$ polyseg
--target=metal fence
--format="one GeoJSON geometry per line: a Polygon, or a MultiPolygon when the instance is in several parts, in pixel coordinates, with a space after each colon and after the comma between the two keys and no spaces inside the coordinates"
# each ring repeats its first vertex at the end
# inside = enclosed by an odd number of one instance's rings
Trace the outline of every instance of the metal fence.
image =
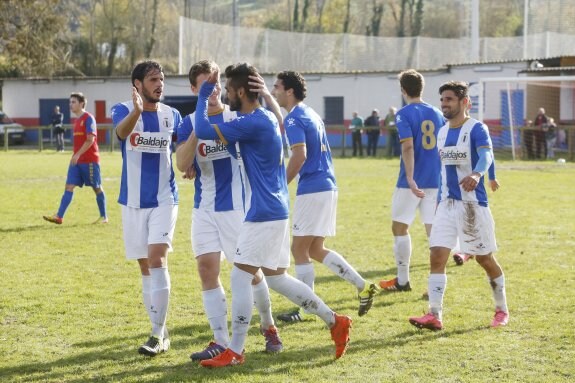
{"type": "MultiPolygon", "coordinates": [[[[507,160],[515,159],[520,160],[545,160],[543,147],[540,148],[540,157],[536,159],[537,149],[537,143],[535,138],[537,130],[531,127],[515,127],[512,145],[510,127],[494,126],[489,126],[489,129],[495,154],[498,159],[507,160]]],[[[556,137],[551,147],[554,153],[554,159],[562,158],[571,162],[575,161],[575,125],[558,125],[556,137]]],[[[351,133],[348,126],[340,125],[327,125],[326,129],[332,153],[337,156],[348,157],[352,154],[352,142],[351,133]]],[[[377,157],[386,157],[395,156],[391,154],[398,151],[392,148],[398,143],[392,142],[389,129],[381,126],[379,134],[377,157]]],[[[364,133],[362,138],[364,149],[367,142],[367,138],[364,133]]],[[[542,145],[547,145],[546,141],[542,145]]]]}
{"type": "MultiPolygon", "coordinates": [[[[8,133],[9,127],[4,127],[4,138],[3,147],[4,151],[19,149],[36,149],[40,151],[55,147],[55,137],[53,137],[51,126],[28,126],[24,128],[28,136],[31,133],[36,136],[35,144],[31,144],[31,140],[27,139],[25,145],[10,145],[10,140],[6,139],[8,133]]],[[[98,144],[101,150],[105,148],[111,152],[115,150],[119,145],[118,140],[113,132],[114,127],[110,124],[98,124],[97,127],[98,131],[103,131],[106,133],[102,136],[100,133],[98,140],[98,144]]],[[[64,125],[65,130],[69,133],[72,129],[72,125],[64,125]]],[[[70,140],[66,140],[69,144],[71,148],[70,140]]]]}
{"type": "MultiPolygon", "coordinates": [[[[489,128],[496,157],[503,159],[517,159],[524,160],[533,159],[530,153],[536,154],[535,130],[533,128],[517,127],[514,131],[512,145],[510,127],[490,126],[489,128]]],[[[350,156],[353,148],[352,143],[351,132],[348,125],[327,125],[326,129],[330,146],[335,156],[346,157],[350,156]]],[[[552,146],[555,153],[555,158],[562,158],[571,162],[575,161],[575,125],[559,125],[557,129],[557,137],[552,146]]],[[[9,140],[4,140],[4,151],[25,149],[30,150],[36,149],[40,151],[54,148],[52,136],[44,134],[52,128],[47,126],[25,127],[26,131],[37,132],[37,143],[33,145],[29,143],[25,145],[9,145],[9,140]]],[[[97,129],[106,131],[105,139],[100,139],[98,143],[100,149],[112,152],[119,148],[119,143],[113,132],[113,125],[99,124],[97,129]]],[[[378,157],[389,157],[392,152],[398,153],[392,147],[397,144],[390,140],[390,131],[384,127],[380,127],[380,135],[378,142],[378,157]]],[[[364,134],[363,145],[367,145],[367,138],[364,134]]],[[[366,131],[370,128],[366,127],[362,130],[366,131]]]]}
{"type": "MultiPolygon", "coordinates": [[[[448,64],[467,63],[472,56],[470,38],[450,39],[419,37],[380,37],[344,34],[321,34],[290,32],[257,28],[236,27],[209,23],[181,17],[180,22],[179,73],[185,74],[193,63],[208,58],[225,65],[240,61],[247,61],[256,66],[260,71],[269,73],[289,69],[305,72],[376,71],[398,71],[406,68],[429,69],[438,69],[448,64]]],[[[479,60],[484,61],[517,60],[525,58],[538,58],[575,55],[575,35],[551,32],[546,32],[522,37],[481,38],[479,46],[479,60]]]]}

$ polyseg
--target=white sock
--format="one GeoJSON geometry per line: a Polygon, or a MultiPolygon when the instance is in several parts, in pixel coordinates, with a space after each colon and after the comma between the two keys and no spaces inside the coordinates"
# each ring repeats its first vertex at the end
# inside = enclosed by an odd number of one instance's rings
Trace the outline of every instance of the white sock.
{"type": "Polygon", "coordinates": [[[170,279],[167,267],[162,267],[160,268],[151,268],[150,271],[151,282],[150,307],[152,326],[152,335],[163,339],[164,334],[170,295],[170,279]]]}
{"type": "Polygon", "coordinates": [[[150,305],[151,295],[151,277],[148,275],[142,275],[142,297],[144,306],[151,321],[152,315],[150,309],[151,303],[150,305]]]}
{"type": "Polygon", "coordinates": [[[301,281],[307,285],[314,291],[315,272],[313,263],[312,262],[304,264],[296,264],[295,267],[296,278],[301,281]]]}
{"type": "Polygon", "coordinates": [[[301,307],[305,310],[320,317],[330,328],[334,322],[334,312],[313,292],[309,286],[285,273],[280,275],[266,276],[266,279],[270,288],[284,296],[297,305],[301,307]]]}
{"type": "Polygon", "coordinates": [[[446,274],[430,274],[428,278],[428,284],[429,304],[430,312],[434,314],[439,320],[442,320],[442,310],[443,300],[447,282],[447,278],[446,274]]]}
{"type": "MultiPolygon", "coordinates": [[[[151,279],[150,275],[142,275],[142,293],[143,303],[146,310],[151,323],[152,323],[152,314],[150,309],[151,303],[150,305],[151,299],[151,279]]],[[[164,327],[164,331],[163,336],[164,339],[169,338],[167,327],[164,327]]]]}
{"type": "Polygon", "coordinates": [[[403,236],[394,236],[394,253],[396,262],[397,270],[397,274],[398,284],[403,286],[408,283],[410,279],[409,274],[410,263],[410,259],[412,251],[412,246],[410,234],[403,236]]]}
{"type": "Polygon", "coordinates": [[[202,291],[202,299],[205,311],[210,327],[213,332],[215,342],[223,347],[227,348],[230,342],[227,320],[227,304],[225,292],[222,286],[209,290],[202,291]]]}
{"type": "Polygon", "coordinates": [[[330,250],[324,259],[323,264],[327,266],[333,273],[339,276],[345,280],[356,286],[356,287],[360,292],[364,290],[365,285],[365,281],[357,272],[341,255],[334,251],[330,250]]]}
{"type": "Polygon", "coordinates": [[[253,292],[251,283],[254,277],[254,275],[242,270],[235,266],[233,266],[231,273],[232,309],[232,337],[229,348],[236,353],[241,355],[244,349],[246,339],[252,315],[253,299],[253,292]]]}
{"type": "Polygon", "coordinates": [[[489,281],[492,288],[493,295],[496,306],[496,308],[505,312],[508,313],[508,309],[506,300],[505,281],[505,277],[503,273],[500,277],[494,279],[489,281]]]}
{"type": "Polygon", "coordinates": [[[269,293],[269,289],[265,278],[262,278],[262,281],[256,285],[252,285],[253,294],[254,300],[254,304],[260,316],[261,323],[261,327],[266,330],[271,326],[274,326],[274,322],[271,309],[271,302],[269,293]]]}

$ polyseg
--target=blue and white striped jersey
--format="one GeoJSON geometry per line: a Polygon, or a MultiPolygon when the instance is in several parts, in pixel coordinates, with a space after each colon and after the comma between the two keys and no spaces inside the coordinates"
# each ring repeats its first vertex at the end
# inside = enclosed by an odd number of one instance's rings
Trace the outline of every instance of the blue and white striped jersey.
{"type": "MultiPolygon", "coordinates": [[[[208,140],[198,139],[194,164],[196,175],[194,182],[195,189],[194,200],[194,208],[198,208],[203,210],[216,211],[243,210],[243,189],[238,150],[234,145],[225,146],[220,140],[208,140]]],[[[178,144],[185,142],[194,130],[195,112],[184,118],[178,129],[178,144]]],[[[212,124],[220,124],[237,118],[236,112],[229,111],[229,105],[224,105],[224,109],[214,114],[209,114],[208,118],[212,124]]]]}
{"type": "Polygon", "coordinates": [[[449,122],[440,129],[437,140],[441,164],[440,187],[438,193],[438,202],[449,198],[459,200],[476,202],[483,206],[488,206],[487,195],[482,176],[475,190],[468,192],[464,191],[459,183],[466,176],[470,175],[475,167],[479,158],[478,149],[484,147],[492,148],[492,143],[487,126],[481,122],[472,118],[468,118],[461,127],[450,127],[449,122]]]}
{"type": "MultiPolygon", "coordinates": [[[[180,112],[160,102],[157,111],[144,111],[139,118],[133,131],[125,140],[121,140],[121,147],[123,160],[120,193],[118,202],[123,205],[136,208],[150,208],[167,205],[174,205],[178,203],[178,191],[172,165],[171,151],[172,135],[181,121],[180,112]]],[[[113,123],[115,127],[128,115],[133,108],[132,100],[112,106],[111,112],[113,123]]]]}

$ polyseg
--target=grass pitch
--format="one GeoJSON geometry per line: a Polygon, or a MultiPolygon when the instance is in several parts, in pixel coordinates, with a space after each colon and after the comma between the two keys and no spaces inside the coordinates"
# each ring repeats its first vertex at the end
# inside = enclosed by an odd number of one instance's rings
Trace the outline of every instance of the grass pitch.
{"type": "MultiPolygon", "coordinates": [[[[55,213],[62,195],[70,153],[24,152],[0,153],[0,283],[0,382],[74,382],[97,381],[128,382],[426,382],[567,382],[575,380],[574,279],[575,217],[575,168],[574,164],[498,162],[497,174],[502,186],[498,192],[489,194],[500,252],[496,255],[505,270],[511,319],[508,327],[495,330],[488,328],[493,312],[492,292],[480,267],[471,261],[460,268],[449,263],[443,332],[430,332],[413,328],[406,317],[423,313],[428,304],[420,298],[427,285],[428,253],[423,227],[418,222],[412,228],[413,253],[411,271],[412,293],[379,294],[370,313],[358,318],[356,291],[351,285],[331,274],[323,265],[316,264],[316,291],[335,311],[352,315],[354,321],[350,347],[344,358],[334,361],[334,349],[328,330],[319,319],[291,325],[277,323],[286,351],[277,355],[265,355],[263,338],[258,331],[258,317],[255,313],[246,346],[246,364],[232,368],[208,370],[189,360],[190,353],[205,347],[212,337],[201,304],[200,285],[190,246],[190,221],[193,191],[191,182],[179,180],[181,201],[173,254],[168,257],[173,289],[168,322],[173,346],[168,353],[152,359],[138,355],[137,348],[148,338],[149,322],[141,301],[139,271],[137,265],[124,259],[120,212],[117,202],[121,167],[120,153],[102,153],[103,185],[107,195],[110,225],[90,225],[99,216],[94,195],[90,189],[77,189],[62,227],[43,222],[41,215],[55,213]]],[[[376,280],[395,276],[390,225],[390,202],[398,170],[398,160],[370,159],[336,159],[335,164],[339,187],[338,236],[327,241],[327,245],[344,255],[366,279],[376,280]]],[[[272,303],[275,314],[294,308],[286,299],[272,292],[272,303]]],[[[229,283],[229,265],[224,265],[222,279],[227,290],[229,283]]]]}

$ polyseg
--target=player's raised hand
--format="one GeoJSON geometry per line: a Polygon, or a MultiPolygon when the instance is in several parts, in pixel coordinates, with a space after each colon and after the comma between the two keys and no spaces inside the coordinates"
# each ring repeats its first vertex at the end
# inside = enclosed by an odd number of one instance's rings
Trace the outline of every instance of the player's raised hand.
{"type": "Polygon", "coordinates": [[[211,84],[215,84],[218,82],[219,78],[219,69],[217,69],[213,71],[207,79],[206,82],[211,84]]]}
{"type": "Polygon", "coordinates": [[[133,87],[132,90],[132,97],[134,108],[135,109],[139,111],[140,113],[143,112],[143,102],[141,96],[140,96],[136,87],[133,87]]]}

